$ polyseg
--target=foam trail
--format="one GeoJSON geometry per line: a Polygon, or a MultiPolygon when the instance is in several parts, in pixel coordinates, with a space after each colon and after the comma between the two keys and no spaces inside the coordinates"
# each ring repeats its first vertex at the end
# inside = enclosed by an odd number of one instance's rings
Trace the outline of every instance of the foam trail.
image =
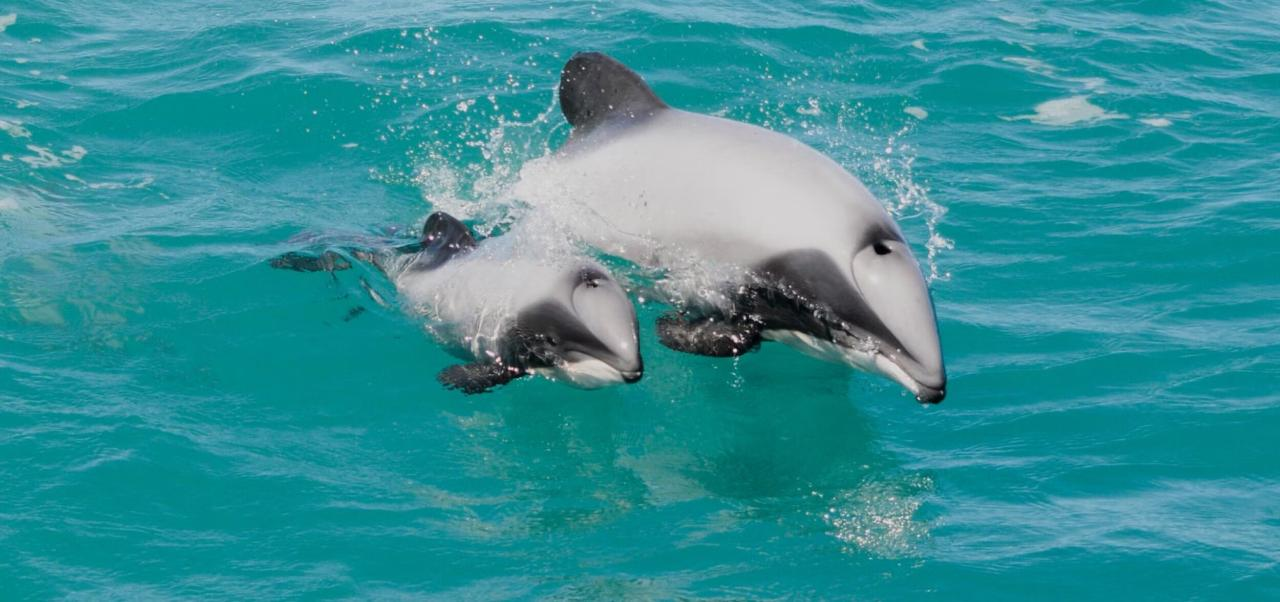
{"type": "Polygon", "coordinates": [[[1047,101],[1036,106],[1034,114],[1006,117],[1002,119],[1013,121],[1018,120],[1025,120],[1044,125],[1063,127],[1085,123],[1092,123],[1109,120],[1127,119],[1128,115],[1107,111],[1101,107],[1090,102],[1090,96],[1080,95],[1062,99],[1047,101]]]}

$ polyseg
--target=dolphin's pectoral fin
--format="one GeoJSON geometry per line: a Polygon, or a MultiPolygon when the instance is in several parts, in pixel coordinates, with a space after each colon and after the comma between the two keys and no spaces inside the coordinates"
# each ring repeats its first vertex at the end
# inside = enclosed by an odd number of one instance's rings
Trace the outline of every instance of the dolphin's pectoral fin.
{"type": "Polygon", "coordinates": [[[330,272],[344,270],[351,268],[350,262],[339,254],[331,251],[327,251],[317,256],[294,252],[289,252],[270,260],[271,267],[278,269],[286,269],[303,272],[312,272],[323,271],[330,272]]]}
{"type": "Polygon", "coordinates": [[[652,90],[638,74],[609,56],[596,52],[581,52],[576,54],[567,62],[562,71],[559,93],[562,112],[576,131],[586,131],[605,121],[617,118],[635,119],[651,115],[667,106],[652,90]]]}
{"type": "Polygon", "coordinates": [[[657,320],[657,332],[660,343],[676,351],[706,356],[725,357],[740,356],[757,348],[762,340],[760,323],[750,319],[726,320],[722,318],[703,318],[689,320],[678,314],[666,314],[657,320]]]}
{"type": "Polygon", "coordinates": [[[493,388],[506,384],[526,374],[524,370],[497,363],[473,362],[475,363],[452,365],[442,370],[437,376],[438,380],[448,388],[459,390],[467,394],[477,394],[487,392],[493,388]]]}

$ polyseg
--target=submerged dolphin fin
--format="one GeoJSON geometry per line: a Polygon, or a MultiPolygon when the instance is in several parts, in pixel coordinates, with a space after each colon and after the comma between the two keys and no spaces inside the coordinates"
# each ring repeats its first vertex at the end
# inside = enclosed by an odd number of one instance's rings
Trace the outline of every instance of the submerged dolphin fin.
{"type": "Polygon", "coordinates": [[[761,326],[758,322],[748,319],[727,321],[719,318],[703,318],[691,320],[675,314],[666,314],[657,320],[657,332],[660,343],[674,350],[692,354],[717,357],[729,357],[742,355],[756,349],[762,341],[761,326]]]}
{"type": "Polygon", "coordinates": [[[609,56],[596,52],[581,52],[576,54],[567,62],[562,71],[559,89],[560,104],[563,113],[576,132],[585,132],[606,121],[617,118],[635,119],[651,115],[667,106],[638,74],[609,56]]]}
{"type": "Polygon", "coordinates": [[[492,388],[506,384],[526,374],[523,370],[496,363],[491,363],[473,362],[475,363],[453,365],[444,369],[437,375],[437,379],[448,388],[459,390],[466,394],[477,394],[487,392],[492,388]]]}
{"type": "MultiPolygon", "coordinates": [[[[429,216],[424,226],[422,238],[418,250],[419,256],[410,269],[417,270],[430,270],[440,266],[457,256],[470,251],[477,246],[477,242],[465,224],[445,212],[435,212],[429,216]]],[[[406,248],[402,251],[411,251],[406,248]]]]}
{"type": "Polygon", "coordinates": [[[301,272],[315,272],[320,271],[333,272],[351,268],[350,262],[340,255],[332,251],[325,251],[321,255],[316,256],[295,252],[289,252],[270,260],[271,267],[278,269],[288,269],[301,272]]]}

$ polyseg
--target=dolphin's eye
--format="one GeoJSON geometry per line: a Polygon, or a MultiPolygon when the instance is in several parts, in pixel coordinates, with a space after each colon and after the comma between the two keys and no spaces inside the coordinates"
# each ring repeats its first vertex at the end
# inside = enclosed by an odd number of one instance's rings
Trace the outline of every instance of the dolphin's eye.
{"type": "Polygon", "coordinates": [[[873,245],[873,249],[877,255],[886,255],[891,253],[891,249],[886,245],[882,242],[875,242],[873,245]]]}
{"type": "Polygon", "coordinates": [[[578,275],[578,278],[580,282],[590,288],[595,288],[599,287],[601,280],[607,277],[598,270],[589,267],[581,270],[578,275]]]}

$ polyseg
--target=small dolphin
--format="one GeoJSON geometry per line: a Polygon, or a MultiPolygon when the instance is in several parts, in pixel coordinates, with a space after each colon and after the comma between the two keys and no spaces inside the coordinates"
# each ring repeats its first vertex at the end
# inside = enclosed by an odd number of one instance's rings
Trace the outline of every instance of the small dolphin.
{"type": "MultiPolygon", "coordinates": [[[[636,382],[643,374],[634,307],[620,285],[599,264],[571,254],[541,253],[519,248],[511,234],[478,242],[465,225],[447,213],[437,212],[427,218],[420,243],[390,250],[354,252],[357,258],[371,262],[387,274],[410,309],[428,317],[428,331],[469,362],[444,368],[437,377],[444,385],[470,394],[481,393],[526,375],[537,374],[585,388],[636,382]]],[[[346,269],[350,264],[335,253],[329,252],[314,258],[291,252],[272,261],[274,267],[307,271],[346,269]]]]}
{"type": "MultiPolygon", "coordinates": [[[[764,340],[782,341],[813,355],[887,376],[911,391],[919,401],[937,403],[945,397],[946,377],[933,305],[925,280],[899,227],[862,183],[829,158],[793,138],[752,125],[670,108],[634,71],[601,53],[578,53],[563,67],[559,91],[562,111],[573,128],[567,143],[551,156],[527,164],[516,187],[516,196],[536,207],[546,208],[585,242],[641,265],[686,275],[692,266],[711,263],[744,268],[712,284],[728,304],[700,302],[659,318],[658,333],[662,344],[680,351],[711,356],[734,356],[753,350],[764,340]]],[[[697,278],[677,277],[686,287],[680,297],[706,300],[697,278]]]]}

